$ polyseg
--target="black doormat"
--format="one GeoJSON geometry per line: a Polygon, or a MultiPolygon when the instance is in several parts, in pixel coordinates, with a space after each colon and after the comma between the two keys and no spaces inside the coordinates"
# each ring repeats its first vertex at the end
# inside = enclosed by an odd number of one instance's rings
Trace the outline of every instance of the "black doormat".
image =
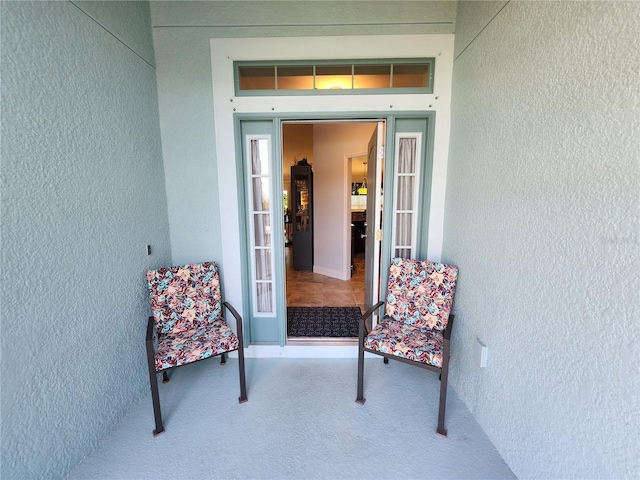
{"type": "Polygon", "coordinates": [[[287,332],[288,336],[297,337],[358,337],[359,320],[362,314],[359,307],[287,307],[287,332]]]}

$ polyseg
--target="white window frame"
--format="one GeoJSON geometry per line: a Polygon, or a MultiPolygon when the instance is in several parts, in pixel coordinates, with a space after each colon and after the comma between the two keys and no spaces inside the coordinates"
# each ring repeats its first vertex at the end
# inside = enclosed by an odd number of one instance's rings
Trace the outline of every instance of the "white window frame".
{"type": "Polygon", "coordinates": [[[391,239],[392,245],[392,257],[398,256],[398,249],[406,250],[410,248],[411,256],[415,256],[417,245],[417,233],[419,200],[421,192],[420,177],[420,170],[422,162],[421,154],[422,150],[422,132],[396,132],[395,145],[394,179],[393,200],[393,210],[392,233],[391,239]],[[415,151],[414,172],[410,173],[400,173],[400,141],[403,139],[416,139],[415,151]],[[413,197],[411,200],[411,209],[398,210],[398,205],[399,181],[400,177],[414,177],[413,197]],[[412,213],[411,226],[411,241],[410,245],[398,245],[396,237],[398,213],[412,213]]]}
{"type": "Polygon", "coordinates": [[[250,248],[252,307],[254,317],[272,317],[277,314],[276,298],[275,265],[273,235],[271,235],[269,244],[265,246],[256,246],[255,241],[255,215],[268,215],[270,229],[273,230],[274,224],[274,204],[278,203],[273,194],[273,179],[272,138],[270,134],[246,134],[245,139],[245,147],[246,157],[245,161],[247,184],[247,208],[249,220],[249,244],[250,248]],[[252,140],[267,140],[267,158],[266,163],[269,169],[267,174],[254,175],[252,167],[252,151],[251,144],[252,140]],[[264,210],[254,211],[253,182],[255,178],[266,179],[269,186],[269,209],[267,214],[264,210]],[[269,260],[270,264],[271,278],[267,280],[259,280],[257,277],[256,250],[270,250],[269,260]],[[258,311],[259,305],[257,287],[259,283],[266,284],[271,284],[271,311],[258,311]]]}

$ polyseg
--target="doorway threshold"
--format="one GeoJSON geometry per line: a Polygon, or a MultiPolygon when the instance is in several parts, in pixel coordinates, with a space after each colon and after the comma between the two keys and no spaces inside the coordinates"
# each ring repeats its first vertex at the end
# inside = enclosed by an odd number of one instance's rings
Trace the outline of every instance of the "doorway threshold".
{"type": "Polygon", "coordinates": [[[310,341],[298,342],[296,340],[288,341],[285,346],[273,345],[259,345],[253,344],[245,349],[245,358],[353,358],[357,358],[358,352],[357,339],[327,339],[323,341],[316,339],[310,341]]]}
{"type": "Polygon", "coordinates": [[[358,342],[357,338],[351,337],[346,338],[332,337],[287,337],[286,345],[297,346],[357,346],[358,342]]]}

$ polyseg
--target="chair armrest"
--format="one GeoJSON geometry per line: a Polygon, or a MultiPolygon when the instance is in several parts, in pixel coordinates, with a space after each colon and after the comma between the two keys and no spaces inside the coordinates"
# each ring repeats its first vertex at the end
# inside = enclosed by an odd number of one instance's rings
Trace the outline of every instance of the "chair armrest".
{"type": "Polygon", "coordinates": [[[238,340],[240,349],[243,349],[243,321],[240,315],[230,303],[224,301],[223,304],[231,313],[234,317],[236,321],[237,333],[238,340]]]}
{"type": "Polygon", "coordinates": [[[146,342],[145,342],[147,357],[150,377],[151,376],[152,378],[156,371],[155,368],[155,353],[157,349],[158,345],[158,335],[157,331],[155,327],[154,317],[150,316],[148,320],[146,336],[146,342]]]}
{"type": "Polygon", "coordinates": [[[154,341],[155,327],[154,321],[154,318],[155,317],[151,316],[148,318],[148,322],[146,334],[146,342],[147,344],[152,343],[153,345],[154,341]]]}
{"type": "Polygon", "coordinates": [[[452,328],[452,326],[455,317],[454,314],[450,314],[449,317],[448,322],[443,335],[444,340],[450,340],[452,328]]]}
{"type": "Polygon", "coordinates": [[[382,300],[377,303],[371,307],[361,316],[360,321],[360,322],[364,322],[365,329],[367,334],[371,331],[370,323],[366,322],[376,310],[377,311],[385,302],[386,301],[382,300]]]}

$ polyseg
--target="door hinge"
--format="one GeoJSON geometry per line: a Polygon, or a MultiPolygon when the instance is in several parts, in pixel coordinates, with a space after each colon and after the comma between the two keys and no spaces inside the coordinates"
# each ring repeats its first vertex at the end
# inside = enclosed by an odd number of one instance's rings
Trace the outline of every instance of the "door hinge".
{"type": "Polygon", "coordinates": [[[379,229],[375,231],[375,237],[376,241],[382,241],[382,230],[379,229]]]}

